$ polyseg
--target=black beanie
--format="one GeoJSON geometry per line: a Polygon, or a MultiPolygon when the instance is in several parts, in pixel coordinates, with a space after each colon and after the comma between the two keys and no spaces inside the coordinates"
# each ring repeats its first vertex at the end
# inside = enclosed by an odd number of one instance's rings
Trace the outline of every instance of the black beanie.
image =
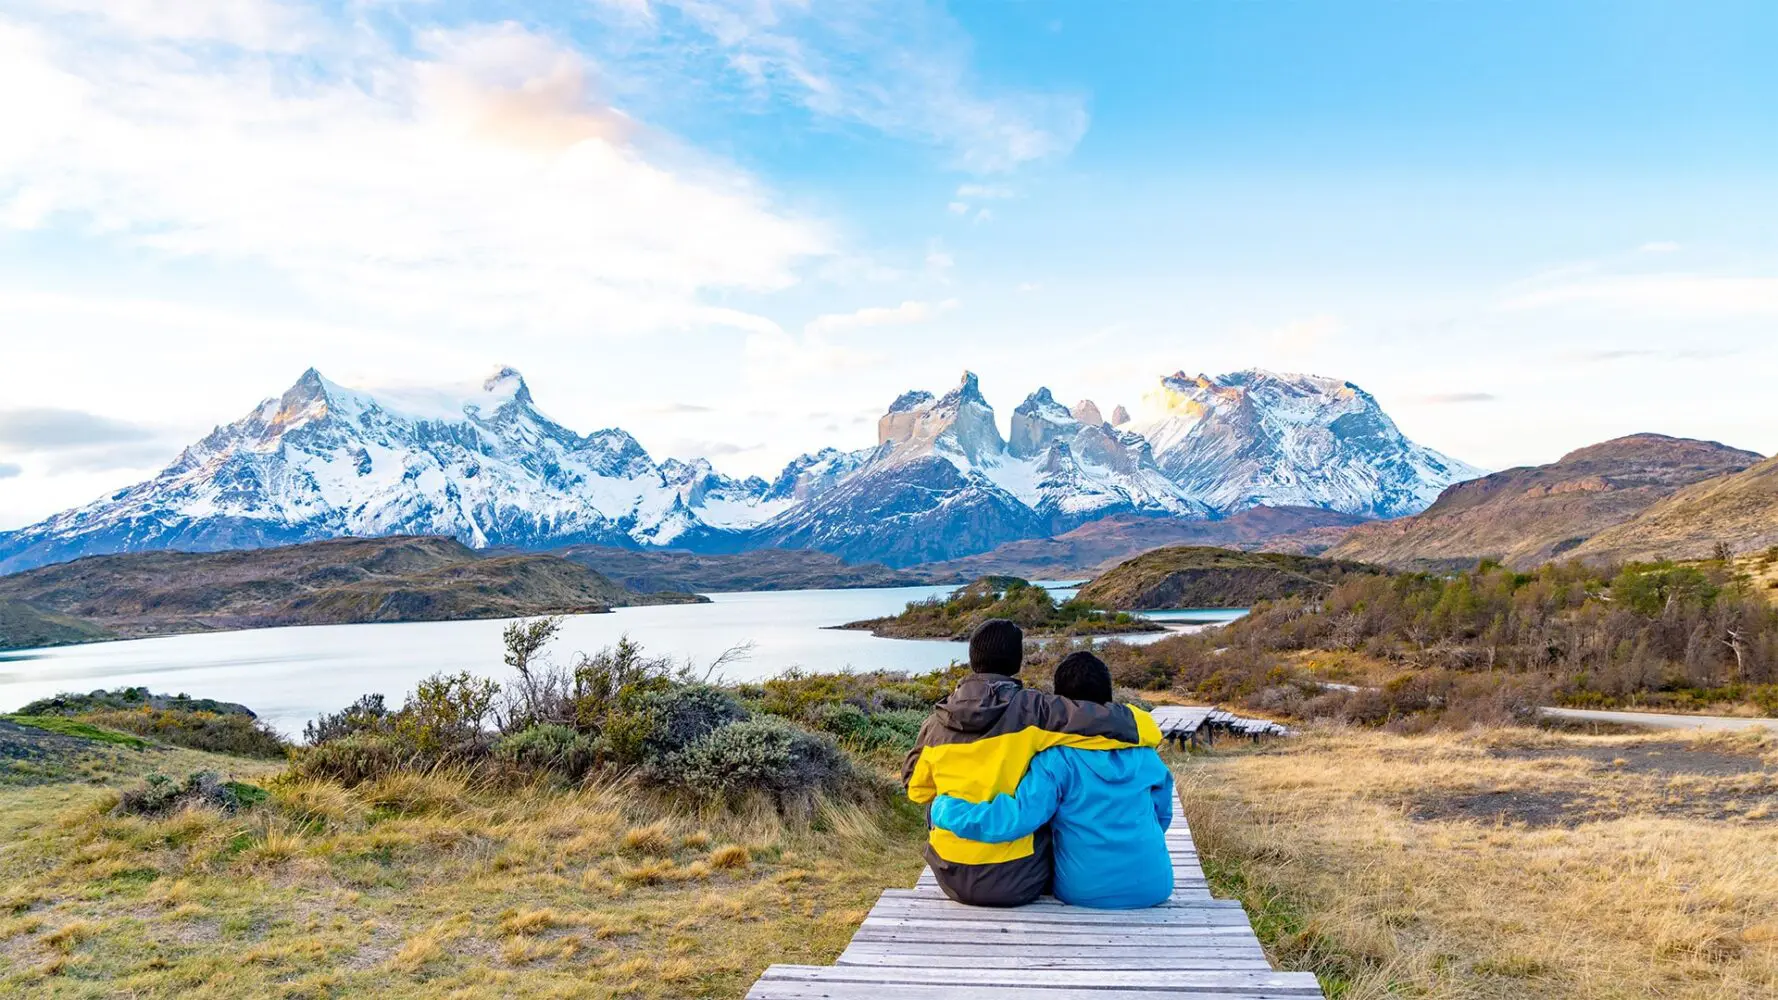
{"type": "Polygon", "coordinates": [[[969,659],[972,670],[979,673],[989,673],[1013,676],[1019,672],[1022,661],[1023,632],[1018,625],[1007,619],[990,619],[977,626],[969,638],[969,659]]]}

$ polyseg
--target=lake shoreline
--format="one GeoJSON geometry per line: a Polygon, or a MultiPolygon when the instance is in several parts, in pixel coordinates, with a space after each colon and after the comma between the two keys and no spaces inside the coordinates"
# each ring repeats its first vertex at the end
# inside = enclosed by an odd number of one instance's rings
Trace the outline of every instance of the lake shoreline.
{"type": "MultiPolygon", "coordinates": [[[[464,671],[505,680],[500,636],[507,618],[448,621],[286,626],[259,629],[203,631],[0,652],[0,712],[58,693],[140,686],[163,692],[218,696],[253,706],[268,722],[287,733],[300,733],[303,723],[372,692],[398,703],[426,675],[464,671]]],[[[746,658],[725,663],[720,672],[731,681],[759,681],[793,670],[930,672],[967,659],[967,644],[943,639],[885,639],[863,631],[830,628],[833,623],[880,617],[947,591],[943,586],[713,593],[709,603],[631,607],[565,618],[554,658],[564,666],[628,637],[652,654],[702,669],[733,648],[752,643],[746,658]]],[[[1177,633],[1166,631],[1107,637],[1141,643],[1177,633]]]]}

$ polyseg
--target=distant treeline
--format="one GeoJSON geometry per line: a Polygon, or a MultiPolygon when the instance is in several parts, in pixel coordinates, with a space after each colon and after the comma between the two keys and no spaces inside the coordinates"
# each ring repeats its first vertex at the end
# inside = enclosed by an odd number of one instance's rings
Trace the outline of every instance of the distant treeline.
{"type": "Polygon", "coordinates": [[[1319,597],[1296,597],[1260,604],[1249,615],[1223,629],[1116,651],[1123,682],[1139,686],[1174,685],[1196,694],[1292,712],[1376,721],[1445,710],[1458,702],[1490,701],[1484,715],[1521,714],[1545,697],[1573,704],[1650,703],[1689,707],[1714,701],[1749,701],[1778,711],[1778,607],[1723,560],[1687,564],[1659,563],[1603,568],[1570,562],[1519,573],[1489,562],[1464,573],[1350,577],[1319,597]],[[1322,690],[1303,670],[1303,651],[1341,653],[1395,670],[1394,676],[1355,692],[1322,690]]]}

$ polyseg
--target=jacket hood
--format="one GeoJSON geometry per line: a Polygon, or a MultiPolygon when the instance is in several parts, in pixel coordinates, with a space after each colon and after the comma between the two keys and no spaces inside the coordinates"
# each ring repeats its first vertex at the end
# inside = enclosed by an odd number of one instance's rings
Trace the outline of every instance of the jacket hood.
{"type": "Polygon", "coordinates": [[[994,726],[1006,712],[1017,692],[1023,690],[1023,684],[1014,678],[1003,675],[976,673],[965,678],[950,695],[936,705],[934,711],[943,725],[957,732],[972,733],[985,732],[994,726]]]}
{"type": "Polygon", "coordinates": [[[1072,762],[1089,771],[1098,779],[1108,785],[1121,785],[1148,780],[1143,771],[1143,757],[1155,752],[1146,748],[1129,748],[1104,751],[1071,753],[1072,762]]]}

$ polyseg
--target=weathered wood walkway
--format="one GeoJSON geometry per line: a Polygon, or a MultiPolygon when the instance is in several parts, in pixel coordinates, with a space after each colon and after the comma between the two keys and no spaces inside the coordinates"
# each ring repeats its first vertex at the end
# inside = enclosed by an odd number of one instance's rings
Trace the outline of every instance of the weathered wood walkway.
{"type": "Polygon", "coordinates": [[[1100,910],[1070,906],[1049,898],[1015,909],[986,909],[956,903],[943,896],[928,868],[913,889],[886,890],[833,966],[773,965],[750,990],[748,1000],[1054,1000],[1299,1000],[1324,996],[1312,973],[1273,971],[1239,901],[1211,897],[1185,819],[1177,813],[1167,836],[1176,887],[1170,902],[1146,910],[1100,910]]]}

